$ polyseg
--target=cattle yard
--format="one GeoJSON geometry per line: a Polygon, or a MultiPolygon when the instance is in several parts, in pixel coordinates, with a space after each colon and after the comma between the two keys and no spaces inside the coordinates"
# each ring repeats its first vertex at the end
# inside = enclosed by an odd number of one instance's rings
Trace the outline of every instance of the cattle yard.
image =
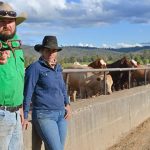
{"type": "Polygon", "coordinates": [[[149,150],[150,148],[150,141],[149,143],[150,139],[150,118],[149,118],[137,127],[135,129],[131,130],[129,134],[120,140],[119,143],[116,144],[109,148],[107,149],[110,150],[149,150]]]}
{"type": "MultiPolygon", "coordinates": [[[[79,149],[79,145],[81,150],[105,150],[110,147],[117,143],[131,131],[144,121],[150,117],[150,94],[150,67],[146,66],[138,67],[124,67],[118,67],[111,65],[111,68],[107,67],[101,68],[90,68],[86,66],[83,66],[76,64],[75,68],[65,69],[63,71],[64,78],[68,89],[68,93],[70,97],[72,109],[72,117],[69,123],[69,128],[65,150],[75,150],[79,149]]],[[[38,150],[44,149],[44,146],[39,138],[35,133],[31,125],[29,130],[24,133],[24,140],[27,150],[35,149],[38,150]]]]}
{"type": "Polygon", "coordinates": [[[67,88],[68,88],[68,93],[70,97],[71,101],[75,101],[78,99],[94,97],[96,96],[103,95],[111,94],[113,92],[125,89],[129,89],[137,86],[144,85],[150,83],[150,67],[141,67],[139,68],[115,68],[95,69],[64,69],[63,72],[65,75],[65,80],[67,88]],[[85,97],[82,97],[83,94],[80,92],[90,92],[90,90],[92,89],[88,88],[89,85],[93,89],[95,85],[96,87],[96,91],[97,89],[99,94],[93,93],[93,95],[87,96],[88,94],[85,95],[85,97]],[[110,83],[110,78],[108,81],[108,75],[112,76],[111,75],[112,72],[119,72],[121,77],[122,78],[116,76],[112,77],[112,83],[110,83]],[[76,81],[71,85],[70,84],[70,78],[69,80],[71,74],[76,75],[81,75],[76,78],[76,81]],[[96,82],[91,81],[95,78],[92,78],[87,75],[90,72],[94,73],[91,75],[96,77],[96,82]],[[139,71],[143,73],[141,74],[139,74],[139,76],[135,78],[132,76],[135,74],[137,75],[139,71]],[[73,86],[74,86],[75,82],[77,82],[78,82],[78,87],[70,87],[73,86]],[[108,89],[110,89],[111,92],[108,92],[108,89]],[[115,89],[115,86],[117,86],[117,89],[115,89]],[[82,79],[80,79],[81,77],[82,75],[82,79]],[[69,91],[70,89],[73,91],[69,91]],[[77,94],[78,96],[78,97],[76,96],[77,94]]]}
{"type": "MultiPolygon", "coordinates": [[[[129,89],[121,90],[117,92],[114,92],[110,95],[103,95],[88,99],[80,100],[76,102],[71,102],[72,110],[72,117],[69,123],[69,128],[65,150],[75,150],[79,149],[86,150],[105,150],[109,147],[119,142],[121,138],[128,134],[132,130],[144,121],[150,117],[150,85],[143,86],[139,86],[134,88],[129,89]]],[[[33,147],[37,150],[41,150],[40,146],[41,142],[34,133],[31,125],[29,129],[24,134],[25,144],[27,150],[31,150],[33,147]]],[[[41,149],[44,150],[44,148],[41,149]]]]}

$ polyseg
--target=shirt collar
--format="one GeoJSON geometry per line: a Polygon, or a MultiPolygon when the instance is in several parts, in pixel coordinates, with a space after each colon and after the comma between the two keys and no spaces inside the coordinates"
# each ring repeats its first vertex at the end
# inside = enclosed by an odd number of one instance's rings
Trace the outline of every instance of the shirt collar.
{"type": "Polygon", "coordinates": [[[52,69],[41,56],[39,59],[39,63],[40,62],[49,68],[51,68],[51,69],[56,70],[58,66],[56,63],[56,66],[53,68],[52,69]]]}

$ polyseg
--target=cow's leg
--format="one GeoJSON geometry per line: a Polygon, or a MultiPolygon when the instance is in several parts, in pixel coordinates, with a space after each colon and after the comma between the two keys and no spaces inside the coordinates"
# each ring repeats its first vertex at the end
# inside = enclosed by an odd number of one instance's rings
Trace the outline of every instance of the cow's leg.
{"type": "Polygon", "coordinates": [[[87,96],[86,87],[81,86],[80,89],[80,98],[82,99],[87,98],[87,96]]]}
{"type": "Polygon", "coordinates": [[[112,92],[111,87],[112,85],[108,83],[106,83],[107,94],[111,94],[112,92]]]}
{"type": "Polygon", "coordinates": [[[73,101],[75,102],[76,101],[77,91],[74,91],[72,97],[73,101]]]}

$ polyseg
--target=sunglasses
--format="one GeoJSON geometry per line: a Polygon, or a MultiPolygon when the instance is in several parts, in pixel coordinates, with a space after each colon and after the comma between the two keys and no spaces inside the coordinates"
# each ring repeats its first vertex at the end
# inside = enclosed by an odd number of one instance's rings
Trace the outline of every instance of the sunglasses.
{"type": "Polygon", "coordinates": [[[8,11],[0,10],[0,16],[6,16],[7,15],[11,17],[16,17],[17,15],[18,14],[14,11],[8,11]]]}
{"type": "Polygon", "coordinates": [[[0,51],[11,50],[20,49],[22,44],[20,40],[7,40],[7,42],[5,43],[0,42],[0,51]]]}

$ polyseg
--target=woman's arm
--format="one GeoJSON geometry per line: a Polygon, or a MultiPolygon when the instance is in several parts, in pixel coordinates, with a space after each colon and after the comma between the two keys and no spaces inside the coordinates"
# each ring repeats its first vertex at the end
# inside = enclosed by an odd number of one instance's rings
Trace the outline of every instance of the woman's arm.
{"type": "Polygon", "coordinates": [[[26,69],[25,74],[25,78],[24,93],[23,107],[24,113],[24,118],[26,119],[28,118],[28,114],[30,107],[30,105],[33,93],[37,82],[39,77],[39,73],[38,68],[36,64],[32,64],[26,69]]]}

